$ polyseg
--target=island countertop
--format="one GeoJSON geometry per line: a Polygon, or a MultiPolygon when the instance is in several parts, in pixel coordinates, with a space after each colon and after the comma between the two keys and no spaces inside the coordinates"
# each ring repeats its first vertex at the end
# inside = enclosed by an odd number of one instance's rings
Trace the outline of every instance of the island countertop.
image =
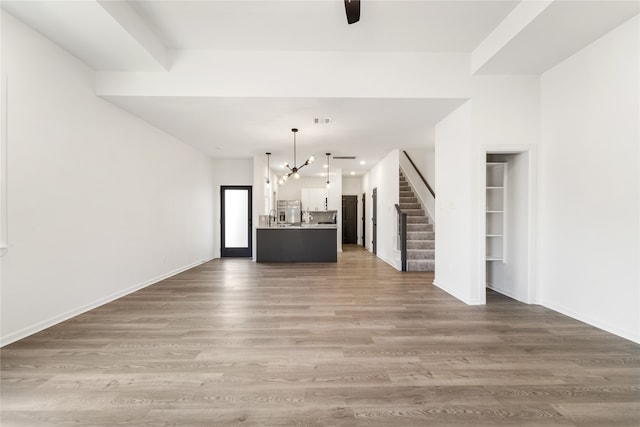
{"type": "Polygon", "coordinates": [[[257,262],[337,262],[337,226],[333,224],[319,224],[317,225],[281,226],[273,227],[258,227],[256,231],[257,262]]]}

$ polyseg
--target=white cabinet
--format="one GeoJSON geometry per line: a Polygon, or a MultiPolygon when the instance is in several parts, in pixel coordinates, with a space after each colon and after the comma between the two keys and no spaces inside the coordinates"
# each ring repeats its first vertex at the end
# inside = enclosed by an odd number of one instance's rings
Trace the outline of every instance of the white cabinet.
{"type": "Polygon", "coordinates": [[[504,162],[488,162],[486,169],[486,261],[500,261],[505,262],[506,256],[506,192],[507,164],[504,162]]]}
{"type": "Polygon", "coordinates": [[[302,207],[303,211],[323,211],[327,210],[327,190],[320,188],[303,188],[301,191],[301,196],[302,207]]]}

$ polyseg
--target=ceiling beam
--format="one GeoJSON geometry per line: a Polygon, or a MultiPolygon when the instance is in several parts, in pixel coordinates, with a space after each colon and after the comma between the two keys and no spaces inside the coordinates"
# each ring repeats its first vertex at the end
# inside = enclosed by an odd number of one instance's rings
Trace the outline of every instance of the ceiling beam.
{"type": "Polygon", "coordinates": [[[190,50],[186,51],[170,51],[171,71],[166,73],[144,72],[115,72],[99,71],[96,75],[96,94],[103,96],[201,96],[258,97],[320,97],[409,98],[466,98],[470,96],[469,54],[379,53],[353,52],[314,52],[246,51],[238,52],[190,50]]]}
{"type": "Polygon", "coordinates": [[[471,73],[477,73],[484,66],[495,57],[522,31],[537,17],[552,4],[554,0],[524,0],[515,7],[507,16],[478,46],[472,53],[471,58],[471,73]]]}
{"type": "Polygon", "coordinates": [[[112,1],[98,0],[97,2],[124,30],[128,32],[133,39],[163,68],[168,70],[169,68],[167,49],[157,36],[136,12],[129,3],[122,1],[112,1]]]}

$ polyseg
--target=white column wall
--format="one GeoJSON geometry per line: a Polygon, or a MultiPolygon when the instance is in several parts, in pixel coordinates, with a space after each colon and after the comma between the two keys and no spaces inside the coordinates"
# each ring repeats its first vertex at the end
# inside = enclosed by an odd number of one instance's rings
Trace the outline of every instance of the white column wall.
{"type": "Polygon", "coordinates": [[[486,300],[485,291],[484,225],[485,160],[487,151],[515,152],[536,148],[539,139],[540,113],[539,90],[539,76],[481,76],[473,78],[472,100],[452,113],[436,125],[436,179],[438,186],[436,201],[436,263],[434,283],[458,298],[470,304],[484,304],[486,300]]]}
{"type": "Polygon", "coordinates": [[[9,15],[2,13],[2,74],[7,80],[7,123],[7,152],[6,175],[8,248],[1,259],[1,341],[4,345],[212,258],[213,252],[215,191],[213,185],[214,166],[210,158],[96,96],[94,92],[94,72],[68,53],[9,15]]]}
{"type": "Polygon", "coordinates": [[[542,130],[540,196],[540,261],[539,276],[541,301],[545,306],[640,343],[640,135],[639,127],[640,19],[636,16],[542,75],[542,130]]]}
{"type": "Polygon", "coordinates": [[[367,173],[363,178],[363,187],[366,191],[367,199],[366,205],[367,217],[367,249],[372,250],[371,240],[373,235],[371,222],[372,214],[372,190],[377,187],[377,198],[378,202],[377,215],[377,256],[397,269],[401,269],[397,246],[396,213],[395,204],[399,203],[399,150],[393,150],[367,173]]]}
{"type": "Polygon", "coordinates": [[[436,179],[438,183],[438,190],[436,201],[435,243],[436,247],[434,284],[467,304],[485,303],[472,298],[474,255],[470,244],[475,235],[472,231],[472,220],[475,207],[472,203],[472,191],[474,151],[472,136],[472,102],[468,101],[436,125],[436,146],[435,151],[436,165],[436,179]]]}

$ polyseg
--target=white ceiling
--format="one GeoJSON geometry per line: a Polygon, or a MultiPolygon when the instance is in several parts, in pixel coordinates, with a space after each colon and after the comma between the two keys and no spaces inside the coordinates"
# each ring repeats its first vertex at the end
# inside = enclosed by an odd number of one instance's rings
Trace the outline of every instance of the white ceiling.
{"type": "Polygon", "coordinates": [[[480,1],[389,1],[361,0],[361,22],[347,26],[343,0],[234,1],[139,1],[134,3],[136,10],[159,32],[167,48],[180,49],[253,50],[376,51],[471,52],[513,8],[520,0],[480,1]]]}
{"type": "Polygon", "coordinates": [[[633,0],[589,1],[554,1],[547,8],[519,33],[496,55],[484,64],[477,72],[483,74],[541,74],[561,61],[640,12],[640,1],[633,0]]]}
{"type": "MultiPolygon", "coordinates": [[[[110,0],[40,1],[2,0],[2,7],[95,69],[129,72],[151,71],[168,73],[160,58],[170,50],[275,51],[472,53],[518,4],[520,0],[472,1],[444,0],[362,0],[361,22],[347,26],[342,0],[234,1],[201,0],[191,1],[143,0],[107,5],[110,0]],[[153,55],[147,48],[155,44],[153,55]]],[[[129,111],[168,133],[214,157],[223,158],[247,157],[273,152],[272,164],[293,160],[291,127],[298,127],[298,164],[312,154],[322,158],[307,173],[321,173],[325,153],[358,156],[357,161],[335,161],[331,166],[342,167],[345,174],[355,170],[360,175],[394,148],[428,147],[433,145],[433,125],[462,103],[463,99],[295,98],[243,98],[129,95],[104,97],[109,101],[129,111]],[[331,125],[313,125],[314,117],[332,117],[331,125]],[[360,159],[368,162],[364,167],[359,164],[360,159]]],[[[638,1],[556,1],[511,40],[479,70],[483,73],[539,73],[586,45],[637,11],[638,1]]]]}

